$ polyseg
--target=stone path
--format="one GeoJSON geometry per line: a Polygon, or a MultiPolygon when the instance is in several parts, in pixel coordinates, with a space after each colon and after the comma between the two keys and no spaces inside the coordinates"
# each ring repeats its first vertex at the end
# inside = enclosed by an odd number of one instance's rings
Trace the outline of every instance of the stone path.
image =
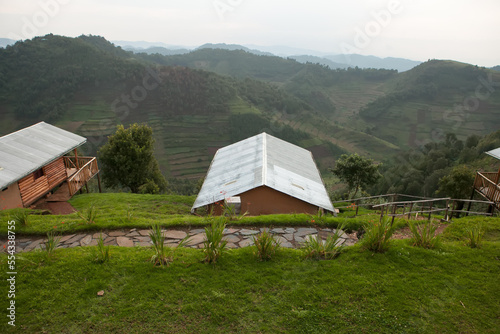
{"type": "MultiPolygon", "coordinates": [[[[239,248],[253,245],[253,237],[265,230],[267,230],[274,234],[281,243],[281,247],[292,248],[300,248],[302,244],[310,235],[314,236],[319,234],[322,239],[326,239],[330,235],[334,233],[334,229],[325,228],[303,227],[257,228],[243,228],[229,227],[224,230],[225,238],[228,248],[239,248]]],[[[105,245],[109,245],[125,247],[143,246],[148,247],[152,245],[148,229],[138,229],[134,228],[129,230],[118,230],[102,232],[102,235],[105,245]]],[[[197,229],[180,229],[164,230],[165,240],[165,244],[174,248],[184,238],[189,235],[190,238],[186,246],[193,248],[202,248],[205,237],[205,232],[203,228],[197,229]]],[[[64,248],[88,246],[96,246],[101,232],[96,233],[82,233],[66,235],[61,237],[58,248],[64,248]]],[[[48,239],[39,237],[21,237],[16,240],[16,252],[24,252],[42,248],[44,247],[44,242],[48,239]]],[[[355,233],[349,234],[342,232],[341,237],[341,243],[347,246],[355,244],[358,240],[355,233]]],[[[7,247],[7,240],[3,237],[0,241],[0,247],[5,252],[4,244],[7,247]]]]}

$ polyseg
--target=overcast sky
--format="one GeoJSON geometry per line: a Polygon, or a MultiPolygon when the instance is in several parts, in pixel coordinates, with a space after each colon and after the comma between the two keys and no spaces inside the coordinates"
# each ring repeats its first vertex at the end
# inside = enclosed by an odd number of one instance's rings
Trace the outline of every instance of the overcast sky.
{"type": "Polygon", "coordinates": [[[19,0],[12,1],[0,0],[0,38],[25,39],[50,33],[74,37],[84,34],[100,35],[109,40],[141,41],[160,42],[172,45],[197,46],[206,43],[224,43],[266,45],[283,45],[326,52],[331,54],[356,53],[367,55],[401,57],[423,61],[433,58],[440,59],[451,59],[483,66],[500,65],[500,0],[355,0],[162,0],[135,1],[129,0],[39,0],[35,1],[19,0]]]}

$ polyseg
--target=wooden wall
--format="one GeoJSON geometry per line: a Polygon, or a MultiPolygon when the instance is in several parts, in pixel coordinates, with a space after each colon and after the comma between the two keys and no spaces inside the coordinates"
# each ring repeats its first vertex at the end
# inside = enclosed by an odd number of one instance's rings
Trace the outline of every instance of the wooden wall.
{"type": "MultiPolygon", "coordinates": [[[[238,195],[241,199],[241,212],[242,214],[248,211],[249,215],[253,216],[269,214],[285,214],[302,213],[317,214],[319,207],[288,195],[265,186],[260,186],[238,195]]],[[[218,204],[213,204],[209,206],[209,210],[212,209],[214,215],[222,215],[222,208],[218,204]]]]}
{"type": "Polygon", "coordinates": [[[18,182],[23,204],[26,207],[47,193],[53,188],[62,182],[67,178],[63,157],[62,157],[54,161],[43,167],[43,175],[35,180],[34,173],[29,175],[18,182]]]}
{"type": "Polygon", "coordinates": [[[5,189],[0,190],[0,210],[10,209],[15,208],[22,208],[23,204],[20,193],[17,182],[15,183],[10,185],[5,189]]]}

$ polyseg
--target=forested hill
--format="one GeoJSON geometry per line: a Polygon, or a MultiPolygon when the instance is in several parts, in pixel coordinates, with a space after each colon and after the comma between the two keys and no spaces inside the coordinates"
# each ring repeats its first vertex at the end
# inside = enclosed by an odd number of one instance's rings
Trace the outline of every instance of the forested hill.
{"type": "Polygon", "coordinates": [[[333,69],[323,65],[310,63],[302,64],[292,59],[284,59],[279,57],[259,56],[242,50],[202,49],[185,54],[170,56],[139,54],[138,58],[163,65],[178,65],[212,71],[220,74],[243,78],[248,77],[276,84],[290,94],[302,99],[328,120],[327,125],[334,124],[342,128],[372,135],[383,141],[386,148],[388,142],[402,148],[410,148],[430,140],[439,140],[447,133],[454,133],[463,140],[470,135],[484,135],[500,128],[500,72],[454,61],[431,60],[402,73],[392,70],[362,69],[357,68],[333,69]]]}
{"type": "Polygon", "coordinates": [[[314,108],[302,100],[273,85],[252,79],[236,79],[206,71],[177,66],[161,66],[136,58],[100,37],[86,36],[75,38],[48,35],[19,43],[0,50],[0,136],[43,120],[87,137],[89,143],[85,149],[87,154],[94,154],[100,145],[105,144],[106,136],[114,132],[116,124],[146,123],[154,128],[156,141],[156,152],[163,172],[170,177],[198,178],[204,176],[215,150],[233,142],[264,131],[312,150],[316,154],[322,170],[326,170],[333,162],[335,157],[346,151],[328,138],[315,138],[309,133],[295,129],[294,125],[300,117],[315,114],[314,108]]]}
{"type": "Polygon", "coordinates": [[[451,131],[461,141],[472,135],[485,135],[500,128],[500,72],[451,61],[429,61],[403,73],[390,70],[349,68],[333,70],[323,65],[310,63],[302,64],[292,59],[252,54],[241,50],[201,49],[182,55],[171,56],[140,54],[125,51],[99,36],[82,36],[75,38],[48,35],[17,43],[0,51],[0,136],[42,120],[49,122],[89,138],[88,152],[93,154],[119,124],[146,123],[154,128],[156,139],[156,151],[162,170],[167,176],[194,178],[203,176],[216,149],[235,141],[264,131],[312,150],[324,173],[342,152],[356,152],[383,162],[403,148],[420,147],[429,142],[439,142],[451,131]]]}

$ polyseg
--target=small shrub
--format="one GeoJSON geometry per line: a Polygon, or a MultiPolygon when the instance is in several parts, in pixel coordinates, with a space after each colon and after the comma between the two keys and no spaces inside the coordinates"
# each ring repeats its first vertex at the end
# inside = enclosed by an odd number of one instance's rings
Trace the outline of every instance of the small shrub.
{"type": "Polygon", "coordinates": [[[91,204],[89,208],[84,212],[78,212],[79,217],[84,220],[87,224],[91,224],[95,222],[95,219],[97,215],[97,210],[93,203],[91,204]]]}
{"type": "Polygon", "coordinates": [[[162,230],[160,224],[154,224],[149,233],[153,246],[154,253],[150,260],[156,265],[164,266],[163,265],[167,266],[173,261],[173,257],[178,247],[182,247],[189,239],[189,236],[180,241],[177,247],[173,248],[169,247],[164,244],[165,238],[162,230]]]}
{"type": "Polygon", "coordinates": [[[11,214],[13,220],[18,224],[22,224],[20,225],[27,226],[29,223],[29,219],[31,211],[30,209],[20,208],[18,209],[14,209],[11,214]]]}
{"type": "Polygon", "coordinates": [[[226,250],[227,240],[223,240],[223,232],[226,226],[225,219],[222,217],[217,219],[211,218],[213,219],[210,226],[205,228],[206,238],[202,252],[206,255],[204,261],[208,263],[216,263],[222,254],[226,250]]]}
{"type": "Polygon", "coordinates": [[[309,236],[306,240],[302,248],[305,254],[306,258],[321,259],[332,259],[338,256],[341,252],[343,248],[340,241],[340,237],[343,232],[343,225],[337,228],[334,234],[327,237],[325,241],[322,240],[319,234],[315,236],[309,236]]]}
{"type": "Polygon", "coordinates": [[[254,244],[256,248],[256,254],[260,260],[270,260],[272,256],[276,253],[280,246],[280,242],[275,237],[275,236],[270,233],[266,230],[258,235],[253,237],[254,244]]]}
{"type": "Polygon", "coordinates": [[[53,255],[54,251],[57,247],[59,244],[61,237],[56,235],[53,231],[51,231],[47,233],[47,241],[44,242],[45,248],[45,253],[47,258],[51,258],[53,255]]]}
{"type": "Polygon", "coordinates": [[[481,224],[480,223],[466,229],[467,237],[467,245],[472,248],[481,248],[482,238],[484,234],[484,230],[481,224]]]}
{"type": "Polygon", "coordinates": [[[432,221],[428,221],[422,224],[417,224],[416,222],[410,221],[409,226],[412,236],[411,242],[412,242],[414,246],[431,249],[437,246],[440,240],[439,236],[435,235],[438,225],[433,223],[432,221]]]}
{"type": "Polygon", "coordinates": [[[395,230],[395,226],[392,225],[390,218],[383,218],[380,222],[373,224],[364,224],[364,230],[365,232],[361,241],[363,248],[376,252],[385,252],[388,248],[390,239],[393,234],[395,230]]]}
{"type": "Polygon", "coordinates": [[[104,263],[108,261],[109,259],[109,251],[110,247],[109,245],[105,246],[104,243],[102,236],[102,233],[100,233],[98,241],[97,246],[94,250],[93,258],[96,263],[104,263]]]}

